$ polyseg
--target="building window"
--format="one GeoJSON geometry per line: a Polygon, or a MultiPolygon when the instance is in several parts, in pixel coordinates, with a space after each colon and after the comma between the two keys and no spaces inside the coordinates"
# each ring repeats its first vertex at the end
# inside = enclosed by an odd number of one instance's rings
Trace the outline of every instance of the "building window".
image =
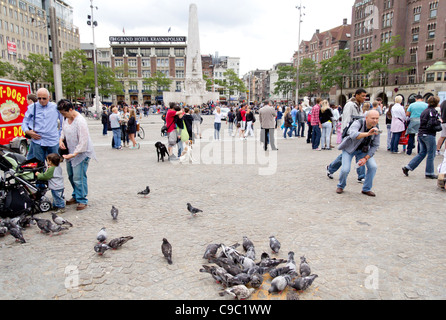
{"type": "Polygon", "coordinates": [[[442,77],[443,73],[441,72],[437,72],[437,81],[442,81],[442,77]]]}
{"type": "Polygon", "coordinates": [[[382,16],[382,28],[391,27],[393,23],[393,12],[388,12],[382,16]]]}
{"type": "Polygon", "coordinates": [[[137,65],[137,60],[133,59],[129,59],[128,62],[128,66],[131,67],[136,67],[137,65]]]}
{"type": "Polygon", "coordinates": [[[138,53],[138,49],[136,48],[126,48],[126,53],[128,57],[136,57],[138,53]]]}
{"type": "Polygon", "coordinates": [[[168,57],[169,55],[170,49],[168,48],[155,48],[155,55],[158,57],[168,57]]]}
{"type": "Polygon", "coordinates": [[[181,92],[182,82],[180,81],[176,81],[176,92],[181,92]]]}
{"type": "Polygon", "coordinates": [[[129,78],[137,78],[137,70],[129,70],[129,78]]]}
{"type": "Polygon", "coordinates": [[[176,70],[176,78],[184,78],[184,70],[176,70]]]}
{"type": "Polygon", "coordinates": [[[174,51],[174,55],[177,57],[184,57],[185,55],[185,49],[183,48],[175,48],[174,51]]]}
{"type": "Polygon", "coordinates": [[[142,77],[145,78],[150,78],[151,76],[151,71],[147,70],[143,70],[142,73],[142,77]]]}
{"type": "Polygon", "coordinates": [[[184,67],[184,59],[176,59],[175,62],[175,67],[184,67]]]}
{"type": "Polygon", "coordinates": [[[431,39],[435,38],[436,24],[437,23],[430,23],[432,24],[428,24],[428,39],[431,39]]]}
{"type": "Polygon", "coordinates": [[[150,59],[142,59],[142,67],[150,67],[150,59]]]}
{"type": "Polygon", "coordinates": [[[157,67],[169,67],[169,59],[165,59],[159,58],[157,60],[157,67]]]}
{"type": "Polygon", "coordinates": [[[430,8],[429,18],[435,18],[437,17],[438,5],[438,1],[435,2],[431,3],[430,4],[429,6],[430,8]]]}
{"type": "Polygon", "coordinates": [[[435,78],[435,73],[427,73],[426,76],[426,82],[433,82],[435,78]]]}
{"type": "Polygon", "coordinates": [[[124,48],[113,48],[113,52],[112,50],[114,56],[116,57],[120,57],[124,56],[124,48]]]}
{"type": "Polygon", "coordinates": [[[421,6],[418,6],[413,9],[414,18],[414,22],[419,22],[421,17],[421,6]]]}
{"type": "Polygon", "coordinates": [[[115,67],[119,67],[123,66],[123,60],[121,59],[115,59],[115,67]]]}
{"type": "Polygon", "coordinates": [[[427,45],[426,48],[426,60],[432,60],[433,58],[434,45],[432,43],[431,45],[427,45]]]}

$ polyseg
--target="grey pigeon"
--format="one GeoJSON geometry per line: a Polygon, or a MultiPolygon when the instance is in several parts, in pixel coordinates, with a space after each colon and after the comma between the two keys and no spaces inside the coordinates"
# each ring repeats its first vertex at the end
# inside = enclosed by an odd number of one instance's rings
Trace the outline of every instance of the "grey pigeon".
{"type": "Polygon", "coordinates": [[[305,277],[310,275],[311,274],[311,270],[310,267],[307,262],[305,257],[303,256],[299,259],[301,259],[300,267],[299,270],[301,277],[305,277]]]}
{"type": "Polygon", "coordinates": [[[113,220],[117,220],[118,214],[119,214],[119,210],[113,205],[112,204],[112,208],[110,212],[113,219],[113,220]]]}
{"type": "Polygon", "coordinates": [[[283,276],[278,276],[271,281],[271,286],[268,290],[268,293],[279,292],[279,293],[283,291],[291,281],[291,279],[290,275],[281,275],[283,276]]]}
{"type": "Polygon", "coordinates": [[[220,274],[224,274],[226,271],[221,267],[217,266],[213,266],[201,265],[204,267],[198,270],[201,272],[206,273],[212,274],[211,275],[217,283],[221,283],[222,281],[220,274]],[[217,269],[222,269],[218,271],[217,270],[217,269]]]}
{"type": "Polygon", "coordinates": [[[208,261],[214,263],[220,267],[224,268],[227,272],[234,276],[235,276],[243,272],[243,270],[235,263],[231,259],[224,257],[220,257],[216,258],[212,258],[208,261]]]}
{"type": "Polygon", "coordinates": [[[50,233],[51,231],[48,226],[51,222],[51,221],[47,219],[35,218],[33,219],[36,221],[37,225],[41,231],[41,233],[50,233]]]}
{"type": "Polygon", "coordinates": [[[251,275],[241,272],[243,273],[240,273],[235,276],[234,277],[234,281],[236,281],[240,282],[245,285],[249,283],[251,280],[251,275]]]}
{"type": "Polygon", "coordinates": [[[8,228],[4,226],[1,226],[0,229],[0,236],[5,236],[8,231],[8,228]]]}
{"type": "Polygon", "coordinates": [[[194,207],[189,203],[187,203],[187,210],[193,215],[191,216],[196,216],[198,212],[203,212],[202,210],[194,207]]]}
{"type": "Polygon", "coordinates": [[[116,250],[117,249],[133,238],[132,236],[127,236],[125,237],[121,237],[113,239],[109,242],[108,246],[112,247],[111,248],[116,250]]]}
{"type": "Polygon", "coordinates": [[[314,274],[309,276],[303,277],[299,277],[295,279],[295,281],[290,284],[290,288],[291,287],[297,290],[305,290],[310,286],[311,286],[313,282],[318,276],[317,274],[314,274]]]}
{"type": "Polygon", "coordinates": [[[242,245],[244,250],[247,251],[248,251],[248,249],[252,247],[253,248],[254,248],[254,244],[252,242],[247,236],[243,236],[243,241],[242,245]]]}
{"type": "Polygon", "coordinates": [[[170,265],[172,264],[172,247],[171,245],[166,238],[163,238],[163,242],[161,246],[161,249],[164,256],[167,260],[170,265]]]}
{"type": "Polygon", "coordinates": [[[277,277],[278,276],[288,274],[291,270],[288,265],[284,267],[278,268],[274,268],[269,271],[270,276],[273,278],[277,277]]]}
{"type": "Polygon", "coordinates": [[[209,260],[211,258],[216,257],[216,254],[221,245],[222,244],[209,244],[207,247],[203,256],[203,259],[207,259],[209,260]]]}
{"type": "Polygon", "coordinates": [[[245,269],[246,271],[252,268],[257,265],[256,264],[255,261],[249,258],[244,256],[240,256],[239,260],[241,265],[242,265],[244,271],[245,269]]]}
{"type": "Polygon", "coordinates": [[[64,218],[59,216],[54,212],[52,214],[52,219],[56,224],[61,226],[63,225],[67,225],[71,227],[73,227],[73,224],[69,222],[69,221],[64,218]]]}
{"type": "Polygon", "coordinates": [[[53,233],[57,233],[68,229],[67,227],[55,224],[53,224],[50,220],[49,223],[47,225],[48,229],[53,233]]]}
{"type": "Polygon", "coordinates": [[[288,260],[282,259],[270,258],[270,257],[267,253],[263,252],[261,256],[261,261],[257,264],[261,267],[268,268],[272,268],[282,263],[284,263],[288,260]]]}
{"type": "Polygon", "coordinates": [[[273,252],[277,254],[279,252],[281,245],[279,241],[278,241],[274,235],[273,235],[269,237],[270,239],[270,247],[273,252]]]}
{"type": "Polygon", "coordinates": [[[26,243],[26,242],[20,229],[16,227],[9,229],[10,234],[17,240],[15,241],[20,241],[22,243],[26,243]]]}
{"type": "Polygon", "coordinates": [[[250,283],[251,287],[255,288],[259,288],[262,284],[264,279],[262,274],[258,273],[254,273],[251,275],[251,279],[250,283]]]}
{"type": "Polygon", "coordinates": [[[255,251],[254,247],[249,247],[246,253],[246,257],[251,258],[249,259],[255,260],[255,251]]]}
{"type": "Polygon", "coordinates": [[[297,272],[297,269],[296,264],[294,258],[294,252],[292,251],[291,250],[288,254],[288,259],[286,265],[287,266],[288,266],[291,271],[296,272],[297,272]]]}
{"type": "Polygon", "coordinates": [[[139,195],[144,195],[144,198],[147,197],[148,194],[149,196],[150,190],[149,186],[145,186],[147,187],[143,190],[137,193],[139,195]]]}
{"type": "Polygon", "coordinates": [[[101,255],[106,251],[110,249],[111,249],[111,247],[104,243],[99,243],[94,246],[94,251],[98,253],[100,255],[101,255]]]}
{"type": "Polygon", "coordinates": [[[219,293],[220,296],[223,296],[227,294],[236,298],[239,300],[243,300],[248,299],[255,290],[254,288],[248,288],[244,285],[235,285],[237,286],[230,287],[219,293]]]}
{"type": "Polygon", "coordinates": [[[106,229],[104,226],[98,233],[97,235],[97,239],[101,244],[101,242],[105,242],[107,238],[107,234],[106,229]]]}

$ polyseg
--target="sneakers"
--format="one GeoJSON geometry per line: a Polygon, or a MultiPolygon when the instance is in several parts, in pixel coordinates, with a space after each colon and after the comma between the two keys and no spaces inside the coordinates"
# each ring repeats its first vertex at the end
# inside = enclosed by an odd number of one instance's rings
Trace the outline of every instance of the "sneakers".
{"type": "Polygon", "coordinates": [[[365,182],[365,178],[358,178],[357,181],[359,183],[364,183],[365,182]]]}
{"type": "Polygon", "coordinates": [[[438,179],[438,176],[436,175],[426,175],[426,177],[425,175],[426,179],[438,179]]]}
{"type": "Polygon", "coordinates": [[[329,168],[329,166],[326,167],[326,172],[327,176],[329,179],[333,179],[334,178],[332,173],[330,173],[329,168]]]}

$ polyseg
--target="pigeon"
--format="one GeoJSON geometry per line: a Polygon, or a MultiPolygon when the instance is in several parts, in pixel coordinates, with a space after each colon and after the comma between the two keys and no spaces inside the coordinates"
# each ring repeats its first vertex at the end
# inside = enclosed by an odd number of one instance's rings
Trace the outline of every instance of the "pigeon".
{"type": "Polygon", "coordinates": [[[193,215],[191,216],[196,216],[198,212],[203,212],[203,211],[199,209],[194,207],[189,203],[187,203],[187,210],[193,215]]]}
{"type": "Polygon", "coordinates": [[[65,225],[69,225],[67,226],[73,227],[73,224],[69,222],[69,221],[64,218],[59,216],[54,212],[52,214],[52,219],[56,224],[60,226],[65,225]]]}
{"type": "Polygon", "coordinates": [[[0,236],[5,236],[8,231],[8,228],[4,226],[1,226],[0,229],[0,236]]]}
{"type": "Polygon", "coordinates": [[[251,280],[251,276],[246,273],[240,273],[235,276],[234,277],[234,281],[240,282],[240,283],[244,285],[248,284],[251,280]]]}
{"type": "Polygon", "coordinates": [[[236,250],[235,249],[239,244],[237,243],[232,246],[230,246],[228,247],[223,244],[221,244],[222,254],[228,258],[233,260],[236,264],[238,262],[240,257],[240,253],[236,250]]]}
{"type": "Polygon", "coordinates": [[[51,221],[47,219],[35,218],[33,219],[36,221],[37,225],[41,231],[41,233],[50,233],[51,231],[48,227],[48,226],[51,222],[51,221]]]}
{"type": "Polygon", "coordinates": [[[255,260],[255,251],[254,247],[249,247],[246,253],[246,257],[251,258],[249,259],[255,260]]]}
{"type": "Polygon", "coordinates": [[[248,299],[255,290],[254,288],[248,288],[244,285],[235,285],[237,286],[230,287],[219,293],[220,296],[223,296],[227,294],[230,295],[239,300],[243,300],[248,299]]]}
{"type": "Polygon", "coordinates": [[[163,242],[161,246],[161,249],[164,256],[167,260],[170,265],[172,264],[172,247],[171,245],[166,238],[163,238],[163,242]]]}
{"type": "Polygon", "coordinates": [[[26,243],[26,242],[20,229],[16,227],[9,229],[10,234],[17,240],[15,241],[20,241],[22,243],[26,243]]]}
{"type": "Polygon", "coordinates": [[[243,236],[243,241],[242,245],[244,250],[247,251],[248,251],[249,248],[254,248],[254,245],[251,240],[249,240],[247,236],[243,236]]]}
{"type": "Polygon", "coordinates": [[[286,265],[291,271],[296,272],[297,272],[297,269],[296,264],[294,258],[294,252],[292,251],[291,250],[288,254],[288,259],[286,265]]]}
{"type": "Polygon", "coordinates": [[[107,238],[107,235],[106,228],[104,227],[98,232],[97,237],[98,242],[101,243],[105,242],[107,238]]]}
{"type": "Polygon", "coordinates": [[[117,220],[118,215],[119,211],[113,204],[112,207],[112,208],[110,212],[113,219],[113,220],[117,220]]]}
{"type": "Polygon", "coordinates": [[[318,276],[317,274],[314,274],[309,276],[303,277],[299,277],[295,279],[295,281],[290,284],[290,288],[291,287],[297,290],[306,290],[313,282],[318,276]]]}
{"type": "Polygon", "coordinates": [[[271,281],[271,286],[268,290],[268,293],[279,292],[279,293],[282,292],[291,281],[291,279],[290,275],[281,275],[283,276],[278,276],[271,281]]]}
{"type": "Polygon", "coordinates": [[[257,263],[260,267],[271,268],[272,268],[282,263],[284,263],[288,260],[282,259],[270,258],[268,254],[264,252],[261,256],[261,261],[258,263],[257,263]]]}
{"type": "Polygon", "coordinates": [[[210,262],[214,263],[220,267],[224,268],[227,272],[234,276],[235,276],[243,272],[243,271],[238,265],[234,263],[231,259],[223,257],[218,257],[220,258],[212,258],[211,257],[210,262]]]}
{"type": "Polygon", "coordinates": [[[221,245],[222,244],[209,244],[207,247],[203,256],[203,259],[207,259],[209,260],[211,258],[216,257],[216,254],[221,245]]]}
{"type": "Polygon", "coordinates": [[[117,249],[130,240],[134,238],[131,236],[127,236],[125,237],[121,237],[113,239],[109,242],[108,246],[112,247],[111,248],[116,250],[117,249]]]}
{"type": "Polygon", "coordinates": [[[149,196],[150,190],[149,186],[146,186],[146,188],[144,190],[137,193],[139,195],[144,195],[144,198],[147,197],[148,194],[149,196]]]}
{"type": "Polygon", "coordinates": [[[258,273],[255,273],[251,275],[251,279],[250,283],[251,287],[255,288],[259,288],[262,284],[264,279],[262,274],[258,273]]]}
{"type": "Polygon", "coordinates": [[[241,265],[242,265],[243,269],[247,271],[248,270],[256,265],[254,260],[253,260],[249,258],[244,256],[240,256],[239,260],[241,265]]]}
{"type": "Polygon", "coordinates": [[[270,239],[270,247],[273,252],[277,254],[279,252],[281,245],[279,241],[273,235],[269,237],[270,239]]]}
{"type": "Polygon", "coordinates": [[[111,247],[104,243],[99,243],[94,246],[94,251],[98,253],[100,255],[101,255],[106,251],[110,249],[111,249],[111,247]]]}
{"type": "Polygon", "coordinates": [[[216,266],[212,266],[202,265],[204,267],[198,270],[201,272],[206,273],[212,274],[211,275],[217,283],[221,283],[222,282],[222,278],[219,274],[223,274],[227,271],[221,267],[216,266]]]}
{"type": "Polygon", "coordinates": [[[270,276],[273,278],[277,277],[278,276],[287,274],[291,271],[288,265],[284,267],[278,268],[274,268],[269,271],[270,276]]]}
{"type": "Polygon", "coordinates": [[[47,220],[49,221],[47,225],[48,229],[53,233],[57,233],[66,230],[68,230],[68,227],[65,227],[60,225],[54,224],[51,221],[47,220]]]}
{"type": "Polygon", "coordinates": [[[306,261],[306,259],[303,255],[300,259],[301,259],[301,262],[299,270],[301,277],[305,277],[310,275],[311,274],[311,270],[310,267],[306,261]]]}

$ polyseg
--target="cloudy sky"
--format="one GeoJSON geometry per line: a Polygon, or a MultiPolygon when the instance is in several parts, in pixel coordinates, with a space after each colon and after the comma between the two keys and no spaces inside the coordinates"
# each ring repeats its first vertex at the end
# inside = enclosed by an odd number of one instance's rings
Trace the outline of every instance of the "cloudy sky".
{"type": "MultiPolygon", "coordinates": [[[[302,2],[302,9],[301,40],[309,40],[317,28],[324,31],[342,24],[344,17],[351,23],[351,14],[354,0],[227,0],[223,1],[211,0],[108,0],[93,0],[94,12],[94,19],[99,23],[95,31],[95,41],[98,47],[109,47],[109,36],[123,36],[123,28],[126,36],[187,36],[189,5],[194,2],[198,8],[201,54],[218,54],[222,56],[241,57],[240,76],[251,70],[272,68],[274,64],[281,62],[290,62],[293,54],[297,50],[299,30],[299,11],[296,7],[302,2]]],[[[81,43],[93,43],[92,29],[87,24],[87,15],[91,14],[91,0],[67,0],[74,9],[74,23],[80,30],[81,43]]]]}

